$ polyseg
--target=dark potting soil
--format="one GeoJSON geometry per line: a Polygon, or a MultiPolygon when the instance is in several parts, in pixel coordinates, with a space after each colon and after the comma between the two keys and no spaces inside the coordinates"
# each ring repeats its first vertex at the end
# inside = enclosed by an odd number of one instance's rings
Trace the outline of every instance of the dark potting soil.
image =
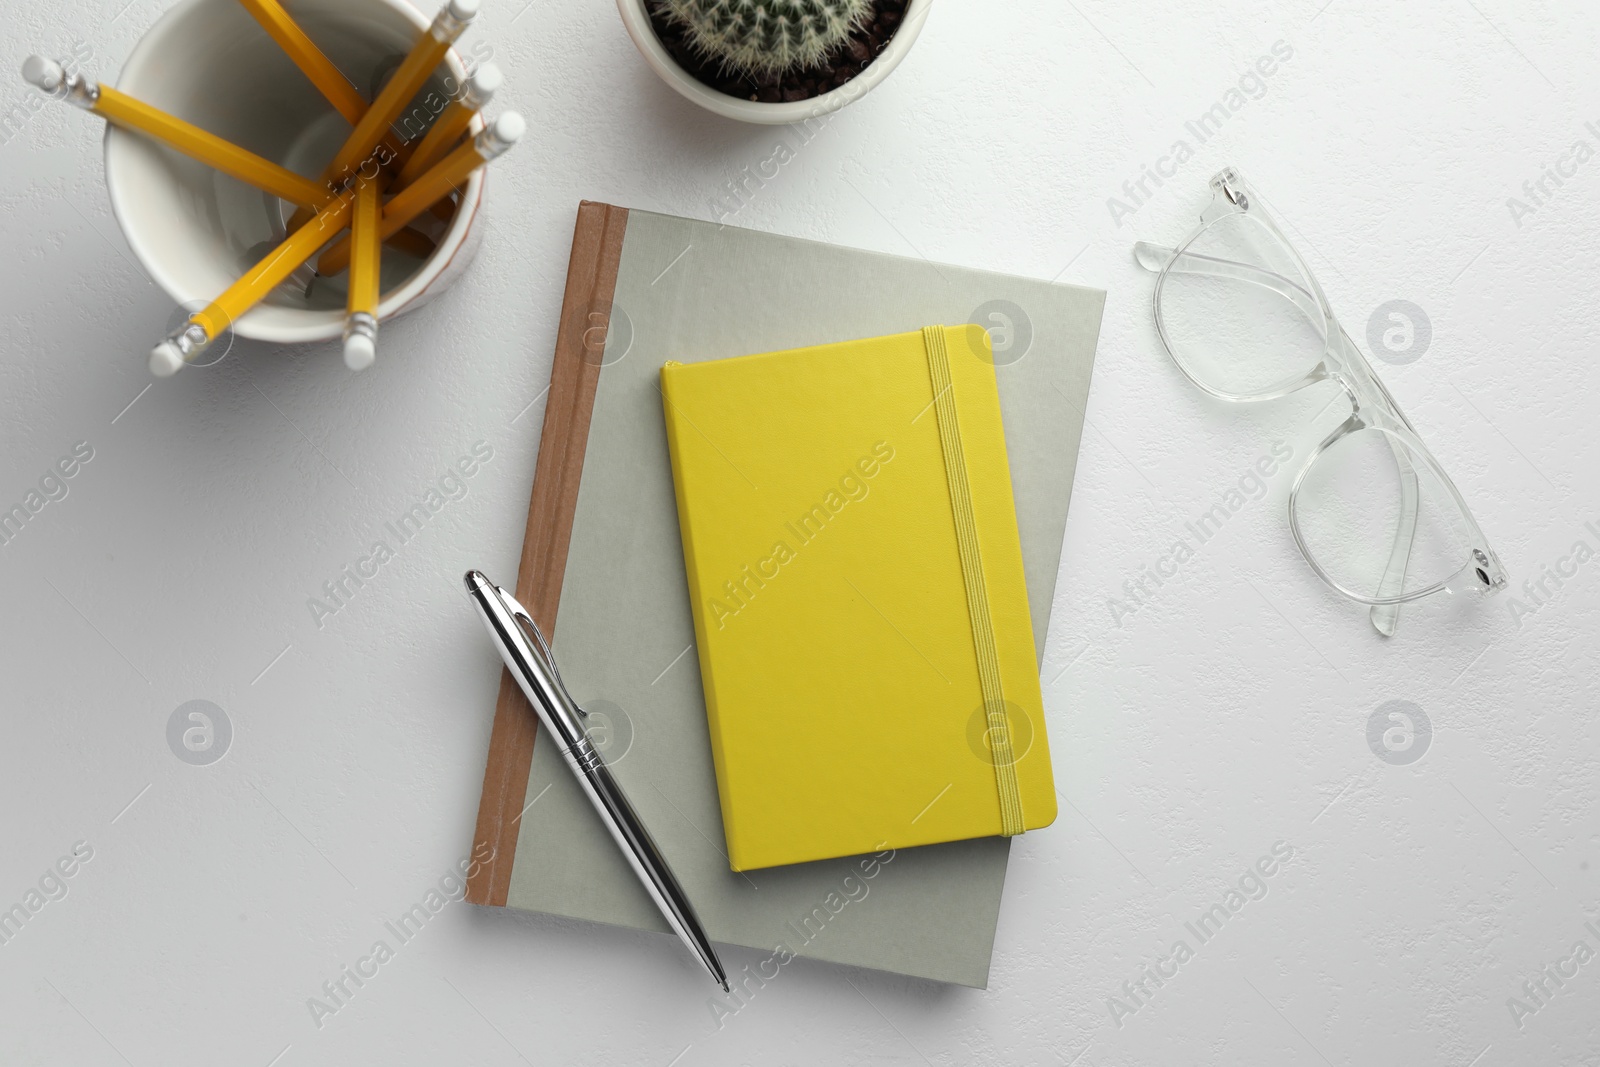
{"type": "Polygon", "coordinates": [[[848,39],[823,59],[819,66],[771,75],[750,75],[723,70],[720,59],[703,57],[690,43],[684,30],[667,19],[658,3],[647,0],[654,31],[672,58],[685,72],[711,88],[737,98],[774,103],[812,99],[843,85],[868,67],[886,47],[902,23],[910,0],[876,0],[873,13],[848,39]]]}

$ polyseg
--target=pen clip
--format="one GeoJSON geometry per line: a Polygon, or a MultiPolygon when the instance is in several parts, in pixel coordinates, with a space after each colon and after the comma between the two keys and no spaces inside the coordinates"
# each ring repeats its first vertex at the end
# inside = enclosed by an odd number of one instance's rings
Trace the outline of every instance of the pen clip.
{"type": "Polygon", "coordinates": [[[541,630],[528,611],[511,594],[501,587],[494,585],[493,589],[519,627],[533,638],[556,683],[570,704],[586,717],[588,713],[573,699],[561,676],[554,654],[541,630]]]}

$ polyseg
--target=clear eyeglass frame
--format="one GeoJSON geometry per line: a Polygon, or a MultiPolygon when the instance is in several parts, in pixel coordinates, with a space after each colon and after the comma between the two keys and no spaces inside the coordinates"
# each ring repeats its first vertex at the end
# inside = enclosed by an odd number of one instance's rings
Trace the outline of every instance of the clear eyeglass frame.
{"type": "MultiPolygon", "coordinates": [[[[1337,383],[1351,402],[1351,415],[1327,436],[1299,469],[1289,492],[1288,519],[1297,546],[1316,575],[1337,593],[1370,607],[1371,625],[1385,637],[1395,633],[1400,605],[1443,591],[1497,593],[1507,584],[1505,571],[1461,495],[1333,313],[1318,281],[1237,170],[1227,166],[1209,181],[1214,197],[1201,216],[1200,226],[1176,249],[1140,242],[1133,248],[1140,267],[1157,273],[1152,306],[1160,340],[1179,369],[1201,390],[1223,401],[1244,403],[1274,400],[1325,381],[1337,383]],[[1215,372],[1193,357],[1193,348],[1177,341],[1167,294],[1179,278],[1234,285],[1255,296],[1272,296],[1308,324],[1313,347],[1320,341],[1321,353],[1307,368],[1284,366],[1290,373],[1278,380],[1250,383],[1248,387],[1219,382],[1215,372]],[[1382,576],[1366,588],[1358,588],[1320,560],[1303,527],[1302,489],[1311,474],[1336,446],[1362,431],[1378,431],[1394,462],[1393,534],[1382,576]],[[1443,577],[1406,587],[1418,519],[1420,481],[1428,481],[1431,506],[1459,513],[1450,517],[1463,545],[1459,568],[1452,559],[1443,577]],[[1210,253],[1219,227],[1249,234],[1245,241],[1262,250],[1252,263],[1210,253]]],[[[1223,362],[1235,354],[1222,351],[1223,362]]]]}

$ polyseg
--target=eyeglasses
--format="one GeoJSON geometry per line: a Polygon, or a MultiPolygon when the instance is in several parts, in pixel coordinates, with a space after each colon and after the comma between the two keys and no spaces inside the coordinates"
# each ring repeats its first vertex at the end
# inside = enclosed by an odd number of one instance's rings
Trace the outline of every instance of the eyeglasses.
{"type": "Polygon", "coordinates": [[[1397,628],[1399,605],[1442,591],[1495,593],[1506,585],[1504,570],[1460,494],[1332,312],[1321,287],[1237,171],[1226,167],[1209,182],[1214,195],[1198,229],[1175,250],[1141,242],[1134,247],[1139,265],[1157,273],[1153,302],[1156,326],[1167,352],[1190,381],[1212,396],[1230,402],[1271,401],[1323,381],[1338,383],[1350,400],[1352,414],[1318,445],[1293,481],[1288,504],[1289,527],[1300,550],[1316,574],[1336,592],[1370,607],[1372,626],[1387,637],[1397,628]]]}

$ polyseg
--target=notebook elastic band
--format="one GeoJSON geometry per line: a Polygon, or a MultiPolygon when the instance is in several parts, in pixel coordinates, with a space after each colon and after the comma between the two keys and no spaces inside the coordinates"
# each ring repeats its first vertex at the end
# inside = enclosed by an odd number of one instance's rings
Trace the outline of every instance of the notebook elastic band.
{"type": "Polygon", "coordinates": [[[976,524],[954,393],[944,326],[924,327],[923,335],[958,542],[959,555],[974,642],[989,743],[1000,801],[1002,836],[1014,836],[1024,831],[1024,819],[976,524]]]}

